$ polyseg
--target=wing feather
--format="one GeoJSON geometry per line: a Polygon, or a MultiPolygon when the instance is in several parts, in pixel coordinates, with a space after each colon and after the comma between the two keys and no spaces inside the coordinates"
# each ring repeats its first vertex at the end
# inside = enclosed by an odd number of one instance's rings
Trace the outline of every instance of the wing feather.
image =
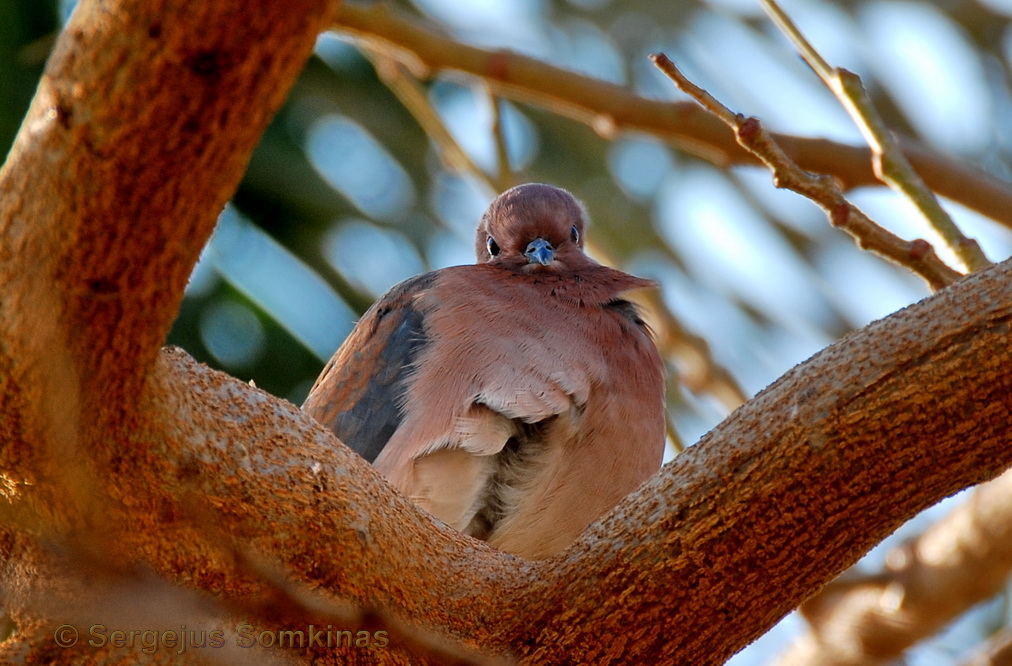
{"type": "Polygon", "coordinates": [[[429,288],[435,278],[435,273],[428,273],[405,281],[394,287],[369,309],[327,365],[301,408],[322,423],[347,445],[371,462],[375,460],[404,419],[403,404],[409,378],[419,355],[429,343],[425,330],[424,313],[416,306],[418,294],[429,288]]]}

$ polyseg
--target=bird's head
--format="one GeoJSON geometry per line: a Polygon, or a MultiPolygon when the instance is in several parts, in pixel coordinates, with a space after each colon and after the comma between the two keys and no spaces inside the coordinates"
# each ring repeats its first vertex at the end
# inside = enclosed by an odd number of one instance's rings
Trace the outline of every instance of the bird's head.
{"type": "Polygon", "coordinates": [[[497,197],[484,214],[477,230],[476,241],[477,262],[501,265],[525,272],[572,270],[593,262],[583,251],[586,214],[582,205],[566,190],[545,184],[531,183],[513,187],[497,197]]]}

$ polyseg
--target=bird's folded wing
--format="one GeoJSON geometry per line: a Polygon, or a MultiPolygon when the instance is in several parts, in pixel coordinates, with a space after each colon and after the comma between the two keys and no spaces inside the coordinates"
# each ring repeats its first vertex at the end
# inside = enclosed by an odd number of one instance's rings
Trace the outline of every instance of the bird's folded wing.
{"type": "Polygon", "coordinates": [[[394,287],[369,309],[317,379],[302,409],[332,431],[347,445],[372,463],[404,419],[401,407],[409,376],[419,353],[427,345],[422,313],[415,305],[416,296],[429,287],[435,278],[435,273],[428,273],[407,280],[394,287]]]}

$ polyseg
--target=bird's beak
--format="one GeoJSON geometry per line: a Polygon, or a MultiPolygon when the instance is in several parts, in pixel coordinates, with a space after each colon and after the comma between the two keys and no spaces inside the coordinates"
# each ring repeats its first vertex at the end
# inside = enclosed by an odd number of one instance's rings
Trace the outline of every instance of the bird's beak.
{"type": "Polygon", "coordinates": [[[537,263],[543,265],[547,265],[554,260],[555,251],[551,243],[541,238],[537,238],[530,242],[524,254],[527,258],[529,263],[537,263]]]}

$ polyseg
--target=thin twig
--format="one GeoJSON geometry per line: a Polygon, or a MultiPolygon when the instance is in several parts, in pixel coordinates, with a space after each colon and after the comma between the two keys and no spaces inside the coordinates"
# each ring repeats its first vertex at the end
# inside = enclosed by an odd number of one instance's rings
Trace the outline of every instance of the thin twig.
{"type": "Polygon", "coordinates": [[[507,139],[506,139],[501,101],[491,88],[486,84],[484,88],[492,115],[491,129],[495,144],[497,163],[497,179],[500,191],[504,191],[513,185],[513,172],[509,157],[507,139]]]}
{"type": "Polygon", "coordinates": [[[380,53],[365,51],[365,56],[371,60],[379,77],[395,95],[438,147],[440,158],[449,169],[461,174],[471,174],[477,176],[492,189],[496,188],[489,177],[472,159],[456,140],[430,102],[425,92],[415,79],[406,72],[403,64],[380,53]]]}
{"type": "MultiPolygon", "coordinates": [[[[752,156],[738,147],[725,126],[691,102],[673,104],[636,95],[627,88],[557,67],[533,58],[507,51],[483,49],[460,43],[421,20],[382,2],[363,4],[343,2],[338,9],[333,29],[364,47],[400,60],[419,78],[437,73],[469,81],[478,76],[499,96],[536,105],[595,128],[607,128],[609,132],[634,131],[647,133],[722,167],[755,162],[752,156]]],[[[974,166],[939,154],[913,142],[904,142],[904,150],[934,191],[1012,228],[1012,184],[1000,180],[974,166]]],[[[869,166],[867,148],[818,139],[775,134],[777,141],[804,170],[832,175],[847,189],[880,183],[869,166]]]]}
{"type": "Polygon", "coordinates": [[[837,98],[857,125],[871,149],[873,168],[878,178],[911,201],[959,259],[966,269],[972,271],[980,270],[991,265],[976,240],[966,237],[943,208],[932,190],[927,187],[901,150],[890,130],[875,109],[858,75],[843,68],[833,67],[827,63],[775,0],[761,0],[762,5],[774,23],[794,44],[798,51],[837,98]]]}
{"type": "Polygon", "coordinates": [[[789,17],[775,1],[760,0],[770,18],[782,33],[790,39],[798,50],[820,78],[829,85],[828,81],[832,76],[833,68],[828,64],[800,31],[789,17]]]}
{"type": "Polygon", "coordinates": [[[815,176],[801,169],[786,154],[756,118],[734,113],[707,92],[689,81],[666,55],[659,53],[650,56],[655,65],[669,77],[676,85],[731,128],[739,144],[760,159],[773,173],[774,184],[778,187],[792,190],[812,200],[825,210],[832,224],[854,237],[859,247],[869,250],[906,267],[924,279],[933,290],[938,290],[963,276],[940,260],[929,243],[922,239],[907,241],[882,228],[846,199],[830,177],[815,176]]]}

